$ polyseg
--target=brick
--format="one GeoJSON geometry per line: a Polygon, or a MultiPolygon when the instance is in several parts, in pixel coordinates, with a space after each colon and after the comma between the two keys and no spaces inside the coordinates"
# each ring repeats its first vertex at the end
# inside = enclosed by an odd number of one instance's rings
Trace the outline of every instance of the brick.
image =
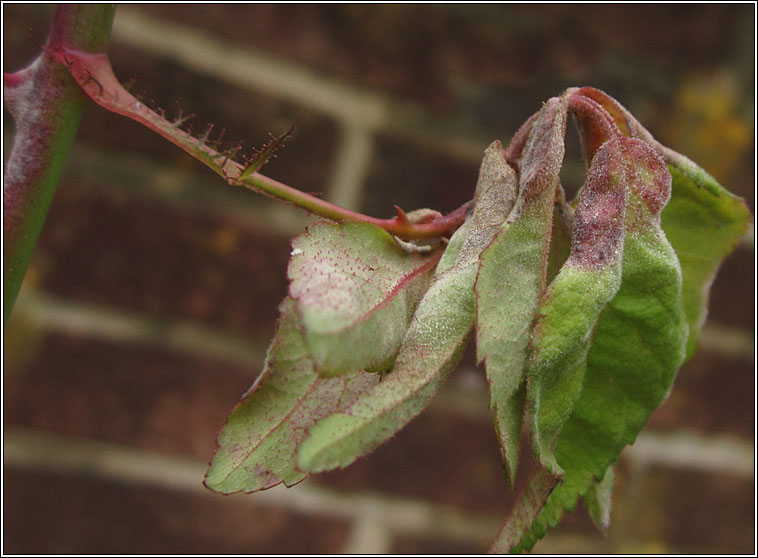
{"type": "Polygon", "coordinates": [[[619,492],[619,508],[617,528],[627,540],[635,540],[658,544],[660,552],[707,553],[752,553],[754,548],[755,522],[754,492],[753,481],[730,476],[656,467],[646,472],[642,471],[630,480],[623,492],[619,492]]]}
{"type": "Polygon", "coordinates": [[[28,471],[6,468],[4,472],[4,507],[14,512],[6,515],[4,523],[4,551],[13,554],[253,554],[283,553],[291,555],[304,554],[339,553],[346,539],[348,527],[343,521],[257,506],[250,501],[203,494],[190,494],[115,482],[89,477],[28,471]]]}
{"type": "MultiPolygon", "coordinates": [[[[336,125],[326,118],[294,104],[188,70],[175,62],[156,56],[146,56],[140,51],[116,43],[109,50],[115,73],[122,83],[136,79],[131,91],[149,105],[165,110],[168,118],[175,118],[180,107],[183,115],[196,114],[188,123],[196,137],[202,135],[208,123],[215,125],[209,141],[218,138],[222,129],[226,130],[221,145],[223,149],[234,147],[242,142],[243,148],[237,159],[251,155],[254,148],[259,148],[269,141],[269,133],[281,134],[294,125],[293,133],[276,157],[267,163],[264,174],[306,191],[321,192],[326,190],[332,169],[330,162],[334,156],[338,138],[336,125]]],[[[204,173],[212,173],[175,146],[153,132],[119,115],[108,113],[101,108],[91,106],[83,119],[78,134],[79,140],[113,150],[124,150],[141,154],[153,160],[166,161],[204,173]],[[120,131],[113,135],[114,127],[120,131]]]]}
{"type": "Polygon", "coordinates": [[[711,288],[710,299],[708,305],[709,310],[708,319],[717,322],[741,327],[747,330],[754,330],[755,308],[755,251],[739,247],[724,261],[711,288]]]}
{"type": "Polygon", "coordinates": [[[431,538],[414,537],[406,536],[397,536],[391,551],[392,554],[431,555],[460,555],[483,554],[487,552],[489,545],[478,545],[470,543],[454,542],[431,538]]]}
{"type": "MultiPolygon", "coordinates": [[[[443,154],[413,143],[401,140],[395,140],[385,135],[379,135],[377,139],[374,161],[366,182],[362,212],[367,214],[382,217],[391,217],[396,213],[392,205],[398,205],[407,211],[419,208],[427,207],[446,213],[453,210],[472,198],[478,174],[478,163],[463,162],[457,161],[443,154]]],[[[483,144],[482,153],[487,146],[483,144]]]]}
{"type": "Polygon", "coordinates": [[[754,433],[755,387],[754,365],[741,359],[735,359],[702,350],[680,369],[669,398],[652,414],[650,423],[652,427],[663,429],[685,428],[715,433],[732,434],[752,438],[754,433]]]}
{"type": "Polygon", "coordinates": [[[289,239],[267,232],[264,225],[242,228],[236,223],[185,208],[173,208],[98,188],[94,183],[87,188],[64,181],[59,188],[36,250],[33,266],[37,271],[41,287],[59,296],[120,308],[133,313],[144,313],[155,318],[196,320],[242,335],[267,342],[274,332],[278,303],[286,294],[286,267],[289,256],[289,239]]]}
{"type": "Polygon", "coordinates": [[[705,68],[721,63],[728,52],[731,31],[741,17],[751,17],[748,6],[465,6],[286,6],[206,6],[201,10],[177,10],[158,5],[144,5],[139,8],[170,20],[205,29],[232,42],[254,46],[371,87],[413,99],[438,109],[451,109],[465,93],[455,83],[465,82],[534,90],[553,80],[557,83],[573,82],[578,76],[589,83],[617,78],[617,72],[603,64],[606,51],[626,52],[640,59],[653,59],[658,72],[667,73],[682,66],[705,68]]]}
{"type": "Polygon", "coordinates": [[[14,72],[28,65],[39,53],[38,44],[44,43],[53,14],[53,5],[9,4],[3,6],[3,67],[5,71],[14,72]]]}
{"type": "Polygon", "coordinates": [[[51,334],[44,337],[38,349],[27,363],[9,371],[6,379],[4,400],[6,424],[36,428],[57,433],[90,438],[164,452],[193,456],[203,461],[210,460],[215,448],[216,433],[233,407],[252,383],[258,371],[195,355],[179,354],[161,347],[94,340],[66,334],[51,334]]]}

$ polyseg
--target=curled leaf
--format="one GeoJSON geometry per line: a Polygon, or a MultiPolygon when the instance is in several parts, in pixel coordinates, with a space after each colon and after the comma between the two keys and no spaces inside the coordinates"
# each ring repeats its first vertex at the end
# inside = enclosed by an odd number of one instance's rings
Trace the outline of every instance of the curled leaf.
{"type": "Polygon", "coordinates": [[[293,301],[285,298],[280,307],[281,314],[276,335],[268,353],[264,370],[251,388],[230,414],[218,435],[217,448],[205,478],[205,485],[212,490],[228,494],[241,491],[250,492],[269,488],[283,482],[290,487],[308,476],[294,467],[297,445],[305,438],[308,429],[320,418],[348,407],[357,396],[377,383],[379,376],[360,372],[339,378],[323,379],[318,376],[303,342],[293,301]]]}
{"type": "Polygon", "coordinates": [[[621,286],[617,294],[601,313],[587,357],[587,365],[581,392],[568,419],[564,424],[555,446],[555,458],[565,472],[563,480],[553,491],[528,532],[519,540],[512,540],[503,545],[514,551],[529,549],[545,532],[548,527],[557,524],[564,510],[575,507],[579,495],[585,494],[596,479],[602,479],[623,448],[633,442],[651,414],[667,396],[684,355],[687,327],[681,296],[681,271],[675,254],[659,225],[659,212],[669,193],[670,177],[665,164],[654,148],[637,139],[621,138],[623,154],[633,165],[634,172],[629,176],[621,286]]]}
{"type": "Polygon", "coordinates": [[[574,95],[592,99],[611,117],[623,135],[640,139],[655,148],[667,164],[672,177],[672,188],[671,197],[661,215],[661,225],[678,256],[682,269],[684,306],[690,329],[687,347],[687,358],[691,357],[695,350],[698,336],[706,317],[709,288],[723,259],[731,253],[738,241],[747,231],[751,217],[745,202],[725,189],[711,176],[688,158],[660,144],[625,107],[604,92],[589,87],[572,90],[574,95]]]}
{"type": "Polygon", "coordinates": [[[590,167],[586,184],[580,194],[573,222],[573,242],[570,256],[545,293],[539,310],[532,341],[532,354],[527,369],[528,392],[532,410],[532,435],[534,448],[544,466],[555,475],[563,475],[563,470],[556,461],[553,451],[560,429],[568,417],[581,390],[592,333],[602,310],[617,292],[621,283],[621,258],[623,248],[627,177],[634,172],[623,152],[620,137],[605,142],[597,152],[590,167]]]}
{"type": "Polygon", "coordinates": [[[563,140],[565,133],[567,106],[566,97],[556,97],[548,101],[532,124],[520,158],[519,195],[513,210],[490,244],[481,255],[476,285],[476,326],[477,360],[485,362],[490,394],[490,407],[511,483],[517,470],[523,412],[523,379],[531,328],[539,301],[545,287],[554,204],[559,187],[559,172],[564,152],[563,140]]]}
{"type": "Polygon", "coordinates": [[[315,472],[346,466],[384,442],[423,410],[444,380],[457,364],[468,339],[475,315],[473,289],[479,255],[498,229],[510,210],[505,200],[512,200],[515,189],[515,173],[506,165],[496,172],[487,167],[502,158],[498,143],[487,150],[480,174],[473,211],[466,223],[456,232],[448,247],[449,254],[443,258],[433,282],[419,304],[400,348],[393,370],[375,387],[358,398],[350,408],[321,420],[311,430],[298,452],[298,468],[315,472]]]}
{"type": "Polygon", "coordinates": [[[613,467],[609,466],[604,476],[592,483],[587,491],[582,497],[588,512],[595,525],[601,532],[606,533],[610,525],[610,518],[612,503],[613,486],[615,481],[615,473],[613,467]]]}
{"type": "Polygon", "coordinates": [[[744,201],[724,189],[707,173],[687,158],[664,148],[663,154],[672,177],[672,195],[661,216],[661,225],[678,256],[683,276],[683,302],[690,329],[690,333],[687,345],[687,359],[695,352],[698,337],[706,318],[708,303],[708,293],[722,260],[731,253],[741,237],[746,233],[752,218],[744,201]]]}
{"type": "Polygon", "coordinates": [[[396,354],[417,304],[430,283],[440,252],[429,254],[409,253],[401,249],[389,233],[369,224],[342,224],[319,222],[309,227],[308,232],[295,238],[288,272],[290,283],[289,294],[295,301],[306,344],[312,356],[319,374],[325,377],[341,375],[359,370],[378,371],[391,369],[396,354]]]}

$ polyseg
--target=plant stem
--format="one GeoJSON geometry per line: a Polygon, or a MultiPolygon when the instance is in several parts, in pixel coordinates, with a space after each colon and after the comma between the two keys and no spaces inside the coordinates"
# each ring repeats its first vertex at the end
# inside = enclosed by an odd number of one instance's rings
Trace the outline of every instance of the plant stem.
{"type": "MultiPolygon", "coordinates": [[[[209,128],[202,137],[195,137],[181,127],[181,121],[169,122],[162,112],[151,109],[124,89],[115,76],[106,53],[89,53],[71,48],[50,48],[50,53],[68,70],[84,91],[93,101],[110,111],[133,119],[167,139],[203,163],[232,185],[239,185],[297,206],[319,216],[338,221],[361,222],[374,224],[405,240],[436,238],[450,235],[464,222],[467,203],[445,216],[439,215],[419,222],[408,218],[402,210],[398,210],[398,216],[391,219],[377,219],[335,205],[286,185],[253,171],[265,163],[265,154],[262,160],[254,160],[246,167],[233,160],[237,148],[219,152],[217,146],[208,145],[209,128]]],[[[273,150],[284,139],[285,133],[270,144],[273,150]]]]}
{"type": "Polygon", "coordinates": [[[379,219],[340,207],[291,187],[258,173],[253,173],[239,182],[233,182],[294,205],[322,217],[341,222],[361,222],[373,224],[405,240],[414,239],[426,239],[437,238],[452,234],[465,220],[466,213],[469,203],[465,204],[448,214],[425,223],[413,223],[399,210],[398,216],[390,219],[379,219]]]}
{"type": "Polygon", "coordinates": [[[86,101],[86,97],[68,71],[51,56],[47,49],[74,48],[86,51],[105,51],[108,42],[115,9],[115,5],[86,5],[64,4],[56,8],[45,50],[26,68],[16,73],[4,75],[5,102],[15,121],[14,143],[5,168],[3,194],[4,238],[4,282],[3,305],[4,323],[8,319],[40,233],[71,143],[74,138],[86,101]]]}

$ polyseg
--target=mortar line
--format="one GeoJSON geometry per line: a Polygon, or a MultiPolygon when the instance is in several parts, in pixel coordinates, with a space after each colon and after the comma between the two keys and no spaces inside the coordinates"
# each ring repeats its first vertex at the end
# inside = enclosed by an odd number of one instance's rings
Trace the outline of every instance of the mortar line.
{"type": "MultiPolygon", "coordinates": [[[[208,463],[92,440],[41,432],[32,429],[16,427],[4,429],[4,465],[46,471],[85,475],[126,483],[143,484],[214,497],[221,497],[204,488],[201,483],[208,463]]],[[[321,487],[306,481],[289,490],[282,485],[251,495],[239,494],[225,497],[229,502],[277,507],[301,513],[327,516],[351,522],[366,521],[381,522],[388,533],[432,536],[448,540],[487,544],[496,533],[502,518],[422,501],[381,495],[371,492],[347,492],[321,487]]]]}
{"type": "Polygon", "coordinates": [[[360,125],[372,131],[389,130],[422,143],[432,145],[448,154],[473,163],[480,161],[485,148],[491,142],[491,138],[462,136],[437,129],[428,132],[426,124],[428,118],[426,109],[415,103],[355,85],[345,80],[314,71],[303,64],[276,57],[250,46],[241,47],[209,32],[140,12],[136,9],[120,6],[113,28],[113,40],[121,44],[177,61],[190,70],[244,87],[288,100],[334,118],[344,125],[360,125]]]}
{"type": "Polygon", "coordinates": [[[350,124],[341,125],[341,140],[334,165],[328,197],[332,203],[352,210],[359,211],[361,207],[365,179],[368,173],[373,153],[373,138],[369,129],[359,124],[350,124]]]}
{"type": "Polygon", "coordinates": [[[387,101],[381,96],[368,91],[362,91],[333,79],[324,77],[304,66],[280,61],[249,46],[241,48],[207,32],[142,13],[135,9],[120,7],[113,28],[113,40],[174,59],[188,68],[273,95],[330,115],[343,122],[354,122],[370,128],[383,127],[388,117],[387,101]]]}
{"type": "Polygon", "coordinates": [[[62,298],[25,286],[20,291],[9,326],[16,320],[29,321],[39,328],[53,331],[58,330],[88,335],[95,338],[163,346],[188,354],[209,357],[255,369],[262,367],[266,351],[265,346],[251,342],[244,338],[204,325],[187,321],[163,320],[148,317],[140,313],[129,312],[114,308],[62,298]]]}

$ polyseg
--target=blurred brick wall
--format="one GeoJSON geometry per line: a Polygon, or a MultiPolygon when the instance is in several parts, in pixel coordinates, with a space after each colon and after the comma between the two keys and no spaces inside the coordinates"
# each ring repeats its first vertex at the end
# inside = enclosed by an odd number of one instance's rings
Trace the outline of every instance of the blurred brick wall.
{"type": "MultiPolygon", "coordinates": [[[[93,105],[87,109],[15,311],[4,333],[4,551],[10,553],[478,553],[486,550],[514,499],[504,481],[481,372],[468,357],[429,409],[386,445],[344,471],[317,476],[292,489],[227,497],[212,495],[199,486],[219,425],[258,373],[284,293],[289,241],[309,221],[301,212],[233,188],[153,133],[93,105]]],[[[544,100],[575,84],[600,87],[624,103],[662,142],[694,158],[754,209],[754,5],[464,5],[132,5],[118,8],[110,52],[117,75],[159,106],[196,114],[196,130],[211,122],[250,147],[296,123],[294,137],[264,171],[275,179],[376,216],[392,216],[392,204],[449,211],[471,197],[481,153],[495,137],[505,141],[544,100]]],[[[581,506],[535,548],[536,552],[754,552],[754,247],[751,236],[728,258],[713,287],[709,321],[698,355],[682,369],[672,394],[619,464],[611,530],[605,538],[595,531],[581,506]]],[[[30,61],[44,37],[51,14],[50,6],[4,4],[4,71],[14,71],[30,61]]],[[[574,131],[569,131],[570,151],[563,178],[570,187],[583,180],[574,131]]],[[[11,138],[13,124],[5,118],[4,138],[11,138]]]]}

